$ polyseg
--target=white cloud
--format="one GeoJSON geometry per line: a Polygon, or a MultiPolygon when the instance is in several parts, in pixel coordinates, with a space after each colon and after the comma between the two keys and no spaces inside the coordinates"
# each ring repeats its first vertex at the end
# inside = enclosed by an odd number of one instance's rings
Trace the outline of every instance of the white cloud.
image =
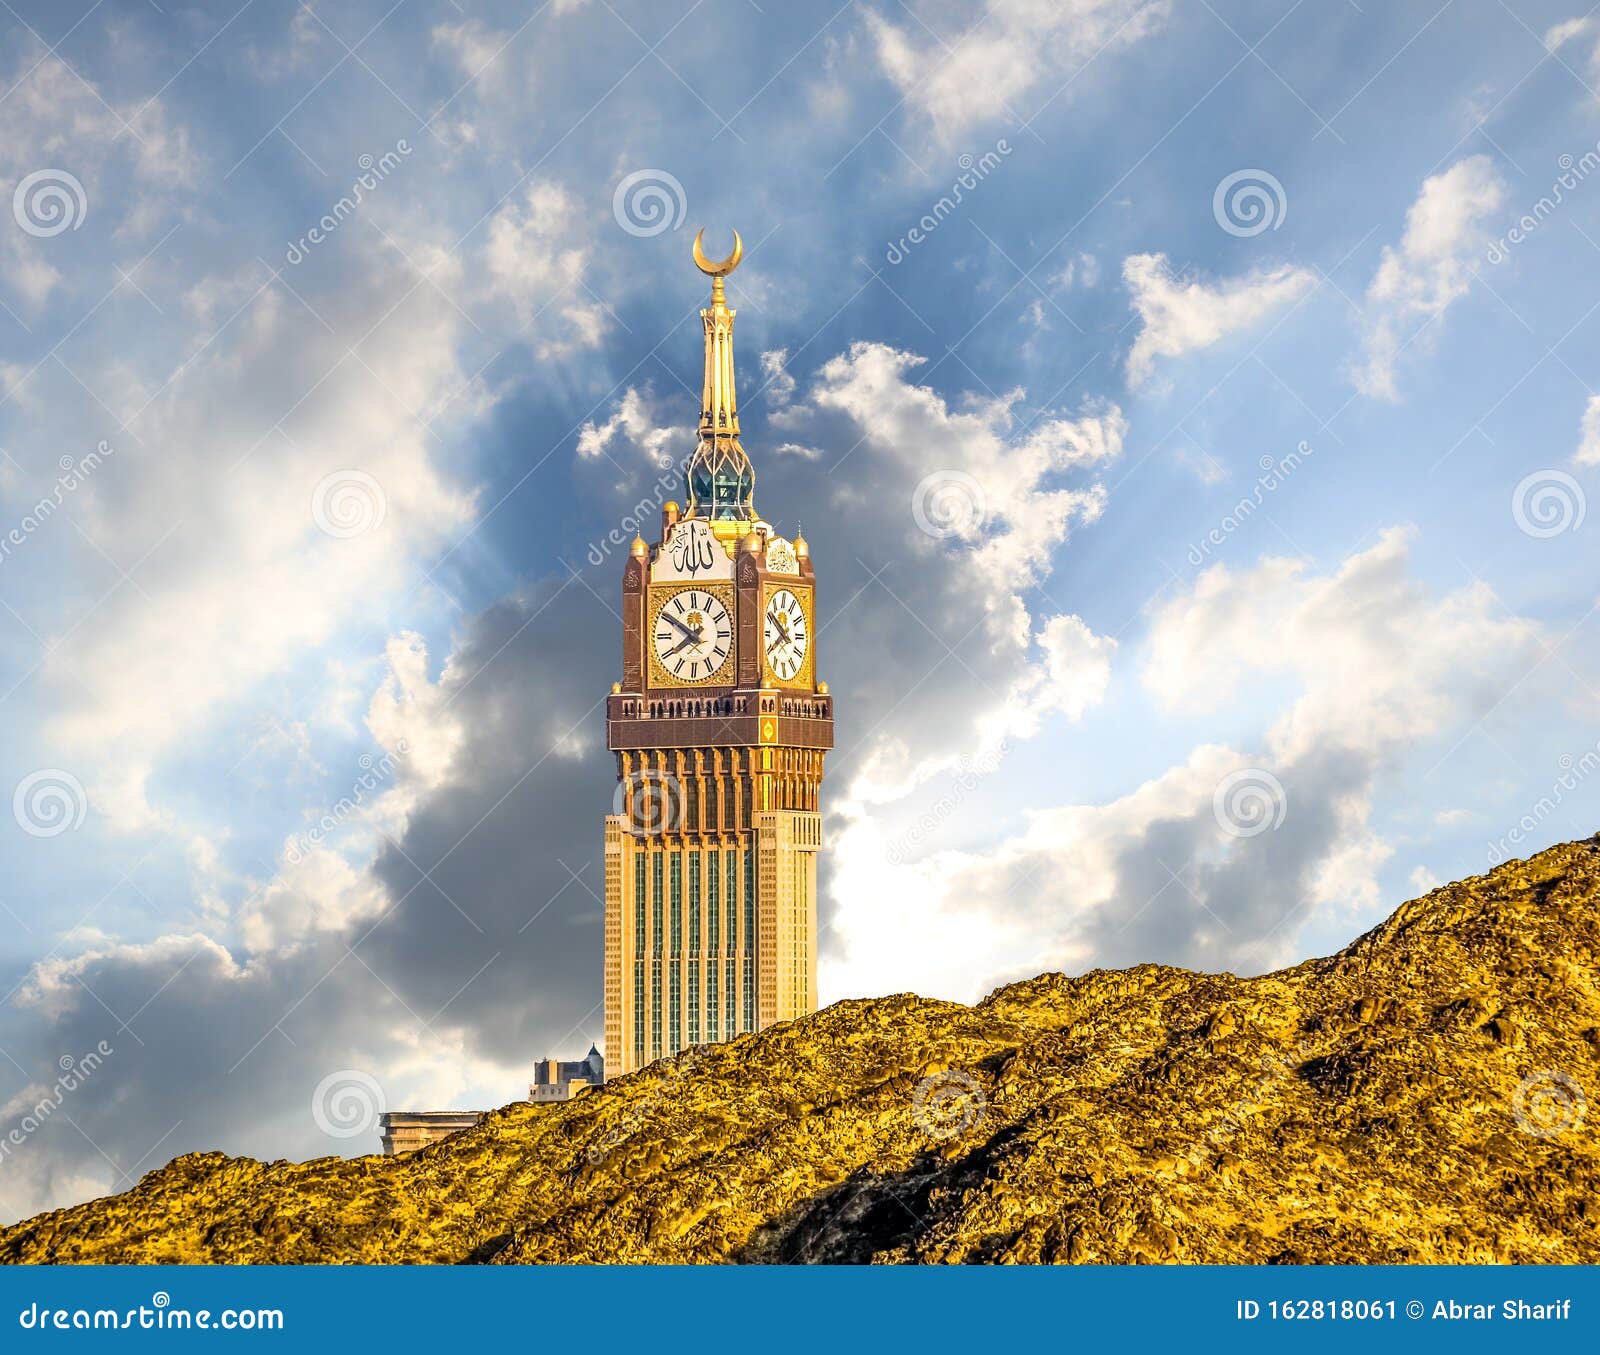
{"type": "Polygon", "coordinates": [[[1437,875],[1426,866],[1420,865],[1412,870],[1408,877],[1408,884],[1415,897],[1420,897],[1439,887],[1442,882],[1437,875]]]}
{"type": "Polygon", "coordinates": [[[1068,256],[1064,264],[1049,280],[1052,285],[1063,290],[1079,287],[1091,289],[1098,285],[1100,278],[1100,263],[1093,254],[1082,252],[1068,256]]]}
{"type": "Polygon", "coordinates": [[[1544,34],[1543,41],[1547,50],[1553,53],[1570,43],[1582,43],[1588,45],[1587,64],[1591,79],[1600,79],[1600,22],[1589,16],[1573,18],[1553,25],[1544,34]]]}
{"type": "Polygon", "coordinates": [[[762,392],[771,406],[781,407],[789,403],[796,388],[796,381],[787,370],[788,354],[786,349],[763,351],[760,355],[760,368],[762,376],[762,392]]]}
{"type": "Polygon", "coordinates": [[[1600,395],[1590,396],[1585,408],[1582,420],[1580,442],[1574,459],[1576,464],[1582,466],[1600,465],[1600,395]]]}
{"type": "MultiPolygon", "coordinates": [[[[353,253],[337,295],[319,297],[319,309],[364,338],[358,356],[273,287],[254,287],[238,317],[220,330],[201,323],[183,341],[194,356],[166,377],[138,372],[118,352],[100,363],[79,355],[74,370],[128,424],[115,452],[68,505],[79,534],[38,546],[41,551],[85,541],[93,559],[118,562],[136,581],[113,588],[116,579],[53,598],[59,631],[39,670],[53,709],[41,733],[89,787],[91,804],[118,831],[173,828],[172,815],[150,791],[166,760],[228,714],[248,713],[264,682],[283,681],[307,657],[376,650],[385,642],[384,609],[402,593],[423,609],[436,604],[425,582],[425,556],[472,522],[475,500],[434,464],[435,435],[422,420],[469,384],[456,359],[459,316],[439,295],[378,264],[363,269],[353,253]],[[359,471],[382,518],[368,531],[342,538],[319,529],[314,494],[349,469],[359,471]]],[[[106,418],[47,366],[33,380],[50,411],[13,444],[21,463],[53,473],[57,446],[93,445],[93,427],[106,418]]],[[[296,709],[280,689],[271,706],[278,727],[291,727],[321,704],[315,681],[294,681],[296,709]]]]}
{"type": "Polygon", "coordinates": [[[437,24],[430,33],[432,45],[451,59],[466,80],[478,82],[487,89],[506,76],[512,64],[501,55],[512,34],[491,28],[473,17],[454,24],[437,24]]]}
{"type": "Polygon", "coordinates": [[[918,0],[914,23],[902,26],[872,10],[866,16],[880,67],[901,92],[908,106],[924,115],[946,142],[971,128],[1005,114],[1030,118],[1043,101],[1058,96],[1076,69],[1100,54],[1132,45],[1163,28],[1170,8],[1168,0],[999,0],[982,7],[968,6],[960,23],[950,26],[950,7],[918,0]],[[936,37],[931,30],[942,23],[950,30],[936,37]]]}
{"type": "MultiPolygon", "coordinates": [[[[1072,521],[1094,521],[1104,508],[1104,488],[1096,484],[1083,488],[1055,485],[1054,478],[1071,470],[1093,470],[1120,456],[1127,420],[1115,405],[1088,405],[1078,417],[1042,416],[1014,437],[1015,409],[1024,393],[1015,391],[954,411],[939,394],[908,379],[926,359],[877,343],[858,343],[823,367],[810,397],[811,408],[847,414],[873,453],[919,475],[906,502],[914,520],[919,507],[931,520],[939,517],[935,497],[947,485],[955,502],[941,536],[912,536],[912,543],[931,553],[941,539],[971,546],[969,562],[997,591],[996,598],[1009,598],[1047,571],[1050,550],[1066,538],[1072,521]]],[[[1008,626],[1025,624],[1018,609],[1004,607],[1008,626]]],[[[774,415],[773,423],[793,427],[798,419],[774,415]]],[[[838,492],[851,496],[848,483],[838,492]]]]}
{"type": "Polygon", "coordinates": [[[1210,744],[1105,804],[1041,804],[1021,830],[995,846],[939,849],[906,863],[889,849],[893,806],[853,817],[836,840],[837,931],[846,955],[828,974],[830,996],[907,989],[969,1001],[994,983],[1051,968],[1156,960],[1208,968],[1266,968],[1293,955],[1296,934],[1309,918],[1332,907],[1365,918],[1381,904],[1376,873],[1391,852],[1368,822],[1374,789],[1408,755],[1490,708],[1538,652],[1536,626],[1504,615],[1489,592],[1478,585],[1440,596],[1418,583],[1409,567],[1407,534],[1395,530],[1327,575],[1313,574],[1303,562],[1267,559],[1246,572],[1215,566],[1153,613],[1141,649],[1143,686],[1159,710],[1179,714],[1250,708],[1290,683],[1291,696],[1266,717],[1255,751],[1210,744]],[[1218,788],[1230,774],[1266,772],[1282,787],[1281,826],[1245,837],[1227,832],[1217,807],[1218,788]]]}
{"type": "Polygon", "coordinates": [[[658,469],[672,464],[674,446],[683,444],[691,435],[685,428],[666,422],[658,422],[657,413],[638,390],[630,387],[609,417],[602,424],[589,420],[580,429],[576,452],[581,459],[611,458],[612,449],[624,445],[658,469]]]}
{"type": "Polygon", "coordinates": [[[1354,374],[1356,387],[1369,397],[1397,400],[1396,365],[1403,350],[1412,347],[1425,352],[1433,342],[1443,313],[1469,291],[1485,237],[1483,222],[1504,204],[1504,183],[1488,156],[1474,155],[1425,180],[1407,214],[1405,231],[1398,246],[1385,247],[1378,269],[1367,290],[1363,361],[1354,374]]]}
{"type": "Polygon", "coordinates": [[[1033,737],[1047,717],[1057,714],[1074,723],[1103,701],[1109,684],[1112,660],[1117,647],[1115,639],[1096,634],[1079,616],[1063,614],[1050,618],[1035,636],[1041,658],[1019,677],[1005,706],[988,717],[988,733],[998,732],[1001,739],[1033,737]]]}
{"type": "Polygon", "coordinates": [[[519,322],[537,335],[533,348],[543,358],[597,345],[610,324],[607,310],[582,283],[590,262],[589,246],[571,243],[591,238],[577,199],[558,183],[531,179],[522,197],[509,199],[494,215],[488,227],[485,262],[494,286],[484,299],[504,295],[514,306],[519,322]]]}
{"type": "MultiPolygon", "coordinates": [[[[123,238],[141,237],[154,225],[156,203],[173,208],[177,192],[192,186],[199,168],[185,128],[171,125],[159,100],[119,107],[53,55],[20,51],[9,80],[0,79],[0,100],[4,100],[6,133],[0,140],[0,180],[6,184],[8,210],[11,191],[27,174],[66,171],[82,185],[83,203],[66,208],[80,223],[74,230],[105,228],[123,238]],[[111,187],[114,176],[127,170],[129,182],[111,187]]],[[[42,306],[66,277],[49,254],[54,238],[37,238],[9,223],[0,234],[0,282],[32,309],[42,306]]],[[[91,285],[106,287],[97,273],[91,285]]]]}
{"type": "Polygon", "coordinates": [[[1212,346],[1231,335],[1247,329],[1304,295],[1316,282],[1313,273],[1286,265],[1211,284],[1190,276],[1175,276],[1164,253],[1129,256],[1124,262],[1123,275],[1142,325],[1127,358],[1128,381],[1137,388],[1150,376],[1156,357],[1173,357],[1212,346]]]}

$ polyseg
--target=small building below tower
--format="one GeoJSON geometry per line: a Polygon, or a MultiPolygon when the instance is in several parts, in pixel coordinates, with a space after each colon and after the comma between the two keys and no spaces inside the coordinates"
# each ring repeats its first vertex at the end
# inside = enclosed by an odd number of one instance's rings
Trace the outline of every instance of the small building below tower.
{"type": "Polygon", "coordinates": [[[454,1110],[426,1112],[389,1112],[381,1115],[379,1122],[383,1155],[395,1156],[426,1147],[462,1130],[475,1127],[487,1112],[454,1110]]]}
{"type": "Polygon", "coordinates": [[[535,1077],[529,1088],[529,1101],[536,1103],[565,1101],[592,1087],[601,1085],[604,1080],[604,1060],[594,1045],[583,1060],[564,1062],[548,1058],[536,1064],[535,1077]]]}

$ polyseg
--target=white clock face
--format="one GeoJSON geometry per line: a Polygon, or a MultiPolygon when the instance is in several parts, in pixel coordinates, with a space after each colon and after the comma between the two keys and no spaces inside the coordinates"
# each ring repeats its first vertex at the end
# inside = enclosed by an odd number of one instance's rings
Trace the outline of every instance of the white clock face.
{"type": "Polygon", "coordinates": [[[809,634],[805,612],[795,594],[787,589],[779,589],[767,598],[764,622],[764,637],[767,660],[773,672],[783,681],[792,680],[802,667],[809,642],[809,634]]]}
{"type": "Polygon", "coordinates": [[[732,650],[732,622],[727,608],[719,598],[704,590],[688,589],[672,594],[656,612],[653,637],[656,655],[667,672],[683,682],[703,682],[715,675],[726,663],[732,650]]]}

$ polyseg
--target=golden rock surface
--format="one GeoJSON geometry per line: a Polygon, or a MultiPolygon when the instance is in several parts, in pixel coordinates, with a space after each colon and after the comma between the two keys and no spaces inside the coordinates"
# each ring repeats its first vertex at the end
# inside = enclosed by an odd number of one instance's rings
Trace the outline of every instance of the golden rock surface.
{"type": "Polygon", "coordinates": [[[1600,1091],[1600,838],[1561,846],[1414,900],[1337,955],[1250,980],[1152,966],[1068,978],[1054,973],[1001,989],[973,1008],[906,995],[839,1003],[805,1020],[675,1057],[557,1107],[507,1106],[473,1129],[408,1157],[263,1163],[208,1152],[183,1155],[124,1194],[38,1217],[0,1233],[0,1259],[16,1262],[696,1262],[707,1261],[1082,1262],[1600,1262],[1596,1093],[1600,1091]]]}

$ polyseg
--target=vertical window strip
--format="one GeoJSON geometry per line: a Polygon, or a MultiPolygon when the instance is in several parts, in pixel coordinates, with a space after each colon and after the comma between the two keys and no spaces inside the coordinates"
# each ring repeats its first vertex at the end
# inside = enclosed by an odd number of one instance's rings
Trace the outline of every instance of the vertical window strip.
{"type": "Polygon", "coordinates": [[[691,1047],[700,1044],[701,1012],[700,971],[701,966],[698,959],[691,958],[688,962],[689,969],[688,992],[689,1001],[688,1042],[691,1047]]]}
{"type": "Polygon", "coordinates": [[[636,960],[634,966],[634,1020],[633,1024],[634,1064],[641,1067],[644,1061],[645,1041],[645,985],[644,972],[645,966],[643,960],[636,960]]]}
{"type": "Polygon", "coordinates": [[[682,858],[681,853],[674,852],[671,857],[670,866],[670,890],[669,897],[670,919],[670,954],[675,957],[680,956],[682,952],[682,858]]]}
{"type": "Polygon", "coordinates": [[[642,958],[645,952],[646,932],[646,854],[640,851],[635,858],[634,903],[635,959],[642,958]]]}
{"type": "Polygon", "coordinates": [[[720,900],[719,896],[720,878],[719,871],[720,853],[714,848],[707,852],[707,892],[708,914],[707,918],[708,954],[714,958],[720,953],[720,900]]]}
{"type": "Polygon", "coordinates": [[[669,995],[668,999],[669,1031],[668,1054],[677,1053],[681,1046],[681,963],[669,964],[669,995]]]}
{"type": "Polygon", "coordinates": [[[662,1054],[661,991],[661,959],[652,960],[651,997],[651,1038],[652,1058],[660,1058],[662,1054]]]}
{"type": "Polygon", "coordinates": [[[689,956],[698,958],[701,948],[701,863],[702,853],[696,848],[689,853],[688,891],[689,895],[689,956]]]}
{"type": "Polygon", "coordinates": [[[756,904],[756,895],[754,865],[755,852],[747,848],[743,852],[744,894],[744,952],[748,957],[756,952],[755,922],[756,904]]]}
{"type": "Polygon", "coordinates": [[[659,852],[654,852],[652,858],[652,954],[658,957],[662,954],[663,928],[663,855],[659,852]]]}

